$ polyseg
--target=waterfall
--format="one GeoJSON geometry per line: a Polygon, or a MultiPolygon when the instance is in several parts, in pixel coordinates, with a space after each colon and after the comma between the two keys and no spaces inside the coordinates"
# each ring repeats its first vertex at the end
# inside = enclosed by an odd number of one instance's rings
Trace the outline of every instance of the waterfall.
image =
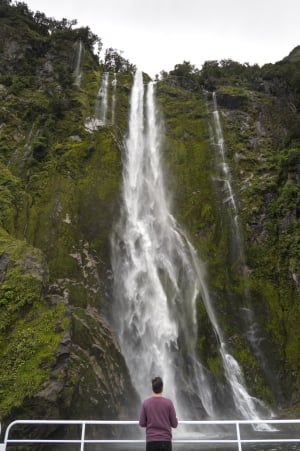
{"type": "MultiPolygon", "coordinates": [[[[99,89],[96,97],[95,108],[95,114],[91,117],[87,117],[85,121],[85,129],[91,133],[98,129],[99,127],[107,125],[108,121],[107,119],[109,90],[109,71],[103,74],[100,88],[99,89]]],[[[115,73],[114,77],[111,83],[112,88],[111,111],[111,124],[114,125],[115,123],[115,112],[116,98],[116,94],[117,78],[115,73]]]]}
{"type": "Polygon", "coordinates": [[[131,94],[128,138],[125,143],[123,182],[123,205],[120,218],[112,237],[112,261],[115,298],[113,315],[123,354],[127,363],[133,383],[142,398],[149,396],[149,382],[154,375],[161,375],[165,382],[166,394],[175,401],[179,417],[201,416],[200,409],[207,416],[214,418],[218,415],[218,393],[211,375],[198,358],[196,348],[199,333],[197,321],[197,303],[202,300],[216,338],[216,344],[220,353],[228,386],[227,393],[231,398],[228,403],[233,405],[236,413],[245,418],[258,418],[257,407],[260,402],[248,394],[243,382],[241,371],[238,364],[228,351],[205,281],[205,268],[196,251],[176,221],[171,212],[165,187],[160,157],[161,137],[160,123],[155,103],[154,85],[151,81],[145,89],[141,72],[136,72],[131,94]]]}
{"type": "Polygon", "coordinates": [[[213,101],[214,109],[213,113],[214,123],[215,129],[216,143],[215,143],[218,147],[220,155],[220,164],[223,175],[224,189],[227,193],[227,197],[224,202],[228,202],[236,215],[237,215],[237,208],[233,191],[231,183],[231,179],[230,170],[226,162],[225,155],[225,149],[223,133],[221,125],[220,117],[217,105],[216,94],[214,91],[213,96],[213,101]]]}
{"type": "MultiPolygon", "coordinates": [[[[224,199],[224,203],[229,204],[230,209],[227,209],[232,224],[231,231],[231,235],[235,250],[233,257],[237,259],[240,268],[243,275],[246,276],[248,271],[240,226],[238,214],[238,210],[232,186],[230,168],[226,162],[224,137],[220,119],[220,115],[218,110],[216,93],[214,91],[213,96],[213,130],[211,130],[211,135],[212,141],[217,150],[218,155],[217,160],[217,165],[220,170],[220,175],[218,179],[223,185],[224,199]]],[[[249,307],[240,309],[246,321],[248,329],[246,333],[247,338],[256,356],[262,362],[263,368],[265,365],[265,359],[262,352],[257,343],[262,339],[258,337],[259,331],[258,325],[254,320],[254,316],[252,311],[249,307]]],[[[233,361],[231,356],[227,353],[226,349],[221,347],[222,356],[226,373],[231,373],[232,377],[232,389],[235,397],[239,397],[244,390],[243,385],[243,379],[239,368],[237,362],[233,361]]],[[[239,410],[245,418],[250,415],[251,418],[255,417],[255,403],[259,403],[261,408],[266,412],[269,417],[272,414],[261,401],[255,399],[254,405],[251,397],[248,401],[248,396],[245,391],[239,410]]],[[[244,298],[248,304],[251,304],[251,297],[247,285],[244,288],[244,298]]]]}
{"type": "Polygon", "coordinates": [[[223,133],[217,103],[216,94],[214,91],[213,96],[213,104],[214,108],[213,115],[213,129],[212,137],[214,145],[217,147],[219,155],[218,163],[220,171],[219,180],[223,184],[224,198],[224,203],[228,204],[233,226],[232,229],[232,235],[235,246],[234,252],[237,258],[243,266],[245,260],[239,223],[238,210],[232,186],[230,168],[226,162],[225,153],[225,147],[223,133]]]}
{"type": "Polygon", "coordinates": [[[111,124],[114,125],[115,123],[115,116],[116,98],[116,94],[117,80],[116,73],[114,73],[114,77],[112,83],[113,90],[112,97],[112,103],[111,120],[111,124]]]}
{"type": "Polygon", "coordinates": [[[82,76],[81,68],[81,64],[83,55],[84,48],[82,42],[83,41],[79,41],[78,46],[76,59],[75,74],[75,78],[74,85],[80,88],[82,76]]]}
{"type": "Polygon", "coordinates": [[[107,120],[108,98],[109,73],[107,71],[103,76],[101,85],[97,95],[95,113],[96,120],[97,122],[98,120],[101,125],[106,125],[107,120]]]}

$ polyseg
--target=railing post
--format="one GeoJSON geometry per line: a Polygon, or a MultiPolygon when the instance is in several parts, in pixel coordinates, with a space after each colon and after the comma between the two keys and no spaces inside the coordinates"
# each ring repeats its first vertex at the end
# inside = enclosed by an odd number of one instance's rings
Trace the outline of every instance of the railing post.
{"type": "Polygon", "coordinates": [[[84,451],[85,434],[85,422],[83,422],[82,425],[81,438],[81,442],[80,451],[84,451]]]}
{"type": "Polygon", "coordinates": [[[240,432],[239,422],[237,422],[236,425],[237,438],[238,442],[238,451],[242,451],[242,447],[241,443],[240,432]]]}
{"type": "MultiPolygon", "coordinates": [[[[5,451],[6,449],[6,443],[4,442],[5,443],[0,443],[0,451],[5,451]]],[[[1,433],[1,422],[0,424],[0,435],[1,433]]]]}

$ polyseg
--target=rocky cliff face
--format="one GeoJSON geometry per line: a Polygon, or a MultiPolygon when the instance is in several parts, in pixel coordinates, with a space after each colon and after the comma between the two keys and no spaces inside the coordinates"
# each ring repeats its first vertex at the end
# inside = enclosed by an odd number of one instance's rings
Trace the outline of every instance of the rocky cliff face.
{"type": "MultiPolygon", "coordinates": [[[[128,103],[132,80],[131,66],[114,52],[107,53],[107,62],[99,63],[92,50],[97,38],[87,29],[73,29],[70,23],[53,22],[42,15],[33,16],[23,3],[12,7],[5,1],[0,4],[0,173],[0,307],[0,352],[1,358],[0,416],[5,422],[18,417],[77,418],[136,418],[138,401],[114,333],[109,325],[110,305],[113,301],[110,259],[110,234],[119,214],[123,139],[127,125],[128,103]],[[117,68],[115,125],[93,122],[99,89],[104,72],[117,68]]],[[[235,356],[243,368],[247,384],[253,393],[273,406],[287,408],[295,414],[299,405],[299,260],[299,110],[300,104],[299,89],[300,69],[292,51],[292,59],[262,68],[243,66],[233,62],[207,62],[200,71],[186,63],[179,65],[157,83],[157,94],[165,124],[164,161],[175,214],[187,230],[207,266],[209,284],[222,326],[235,356]],[[211,135],[214,90],[216,95],[225,141],[226,157],[231,173],[243,246],[238,258],[233,223],[218,175],[216,150],[211,135]]],[[[198,344],[198,352],[211,372],[220,379],[220,363],[211,326],[199,298],[197,315],[201,329],[198,344]]],[[[108,115],[111,119],[112,103],[108,103],[108,115]]]]}

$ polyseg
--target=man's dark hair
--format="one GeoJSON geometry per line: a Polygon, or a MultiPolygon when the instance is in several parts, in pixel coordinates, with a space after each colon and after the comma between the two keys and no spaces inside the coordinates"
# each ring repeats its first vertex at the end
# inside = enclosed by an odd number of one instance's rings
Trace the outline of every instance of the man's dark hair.
{"type": "Polygon", "coordinates": [[[163,390],[163,382],[161,377],[154,377],[156,378],[152,379],[152,389],[154,393],[158,394],[162,392],[163,390]]]}

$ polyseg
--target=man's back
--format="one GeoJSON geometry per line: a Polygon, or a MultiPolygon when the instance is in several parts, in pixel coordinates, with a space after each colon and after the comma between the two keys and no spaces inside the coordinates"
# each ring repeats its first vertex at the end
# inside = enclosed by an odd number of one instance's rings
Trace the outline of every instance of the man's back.
{"type": "Polygon", "coordinates": [[[143,427],[146,427],[146,441],[171,441],[172,437],[171,427],[176,428],[178,423],[174,406],[171,400],[162,396],[153,396],[144,401],[142,407],[139,424],[143,427]]]}

